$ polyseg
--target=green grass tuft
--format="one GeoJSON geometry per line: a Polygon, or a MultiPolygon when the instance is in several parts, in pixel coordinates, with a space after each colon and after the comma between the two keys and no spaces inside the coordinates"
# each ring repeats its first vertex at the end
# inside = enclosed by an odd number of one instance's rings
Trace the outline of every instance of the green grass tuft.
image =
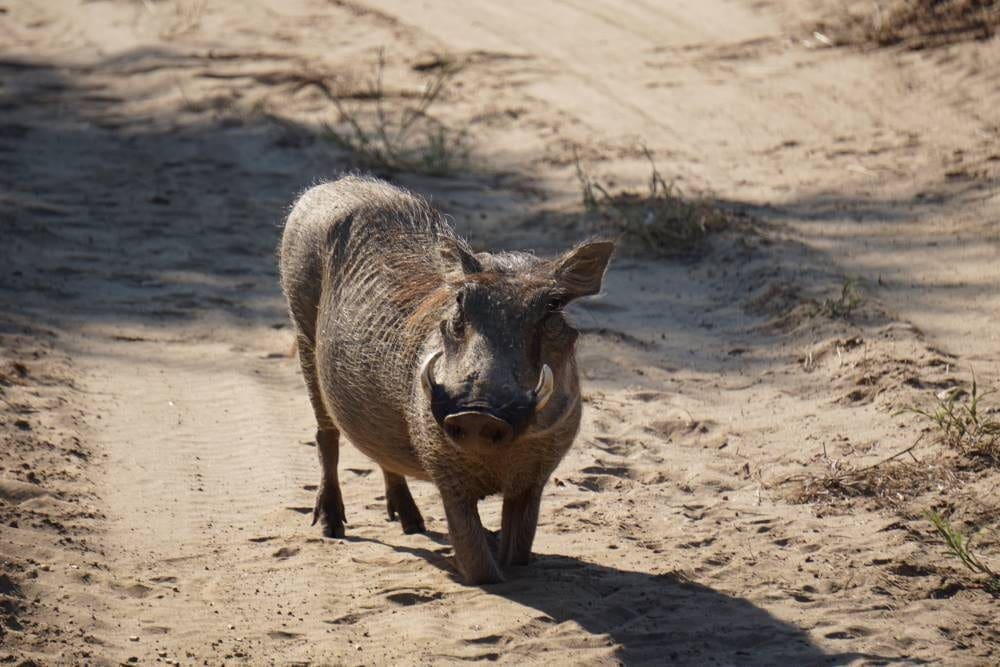
{"type": "Polygon", "coordinates": [[[861,289],[864,283],[861,279],[846,277],[842,285],[839,298],[832,298],[828,297],[820,301],[809,299],[805,301],[808,307],[806,311],[809,317],[825,317],[831,319],[849,319],[853,312],[864,304],[864,299],[861,289]]]}
{"type": "Polygon", "coordinates": [[[971,543],[974,537],[966,538],[950,525],[948,521],[938,513],[930,510],[926,515],[948,547],[952,555],[960,560],[967,569],[978,576],[986,577],[981,587],[995,597],[1000,598],[1000,575],[976,555],[971,549],[971,543]]]}
{"type": "Polygon", "coordinates": [[[996,392],[994,390],[981,392],[973,371],[971,389],[967,400],[963,400],[965,393],[957,388],[936,397],[936,403],[932,408],[907,407],[896,414],[909,412],[919,415],[936,425],[938,440],[943,444],[966,455],[982,459],[995,465],[1000,464],[1000,421],[993,416],[998,410],[994,407],[987,408],[982,403],[983,398],[996,392]]]}

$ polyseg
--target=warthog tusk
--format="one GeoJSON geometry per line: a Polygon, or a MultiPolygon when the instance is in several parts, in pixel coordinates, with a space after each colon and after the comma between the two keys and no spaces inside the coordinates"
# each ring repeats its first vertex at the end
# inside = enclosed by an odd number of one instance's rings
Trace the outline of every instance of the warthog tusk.
{"type": "Polygon", "coordinates": [[[444,352],[438,351],[428,356],[422,364],[420,373],[421,385],[425,395],[429,401],[432,399],[435,382],[433,375],[433,370],[437,360],[444,352]]]}
{"type": "Polygon", "coordinates": [[[537,386],[534,390],[535,404],[535,413],[542,411],[551,397],[554,387],[554,383],[553,374],[549,366],[546,363],[542,368],[537,386]]]}

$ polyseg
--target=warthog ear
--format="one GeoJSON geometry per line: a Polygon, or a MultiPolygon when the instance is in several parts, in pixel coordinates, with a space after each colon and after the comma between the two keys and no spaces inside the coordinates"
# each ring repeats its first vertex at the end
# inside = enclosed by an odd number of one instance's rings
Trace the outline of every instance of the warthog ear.
{"type": "Polygon", "coordinates": [[[440,269],[447,282],[452,283],[463,282],[468,275],[482,272],[482,266],[478,259],[474,256],[464,242],[454,239],[442,239],[438,242],[437,251],[440,269]]]}
{"type": "Polygon", "coordinates": [[[596,294],[600,291],[604,275],[614,249],[614,243],[609,241],[595,241],[579,245],[572,249],[556,260],[554,274],[555,279],[561,289],[565,290],[569,299],[596,294]]]}

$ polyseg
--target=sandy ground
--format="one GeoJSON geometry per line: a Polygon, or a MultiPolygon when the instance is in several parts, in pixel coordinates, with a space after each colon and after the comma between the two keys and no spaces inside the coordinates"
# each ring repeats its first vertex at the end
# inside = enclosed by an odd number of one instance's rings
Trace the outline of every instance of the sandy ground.
{"type": "MultiPolygon", "coordinates": [[[[828,49],[810,34],[823,3],[788,0],[649,3],[252,0],[242,2],[0,2],[0,350],[0,558],[0,660],[21,664],[138,663],[419,664],[495,660],[518,664],[996,664],[1000,656],[997,604],[944,550],[922,513],[936,506],[961,527],[1000,527],[997,469],[964,470],[898,497],[796,502],[789,475],[821,475],[833,465],[871,466],[915,442],[925,427],[916,417],[893,413],[976,376],[986,386],[1000,380],[1000,47],[995,40],[917,52],[828,49]],[[679,185],[759,220],[754,231],[719,234],[700,261],[655,261],[621,253],[608,276],[605,294],[578,308],[587,415],[580,437],[547,489],[533,565],[512,570],[505,585],[469,589],[455,578],[440,501],[430,485],[413,485],[430,532],[408,537],[385,519],[378,469],[351,447],[343,448],[341,474],[349,523],[347,540],[325,540],[308,522],[318,476],[312,421],[277,283],[274,250],[287,207],[302,188],[356,165],[355,157],[320,137],[320,123],[337,120],[321,81],[342,91],[366,77],[379,47],[386,49],[389,104],[420,88],[428,75],[412,68],[438,53],[469,59],[441,104],[446,121],[468,127],[474,146],[469,169],[447,179],[395,174],[396,181],[432,198],[477,246],[554,250],[584,233],[560,221],[579,204],[573,147],[592,171],[623,186],[639,185],[647,174],[640,141],[679,185]],[[863,279],[864,302],[846,318],[816,314],[808,299],[836,298],[846,277],[863,279]]],[[[940,454],[928,436],[913,454],[928,465],[940,454]]],[[[983,557],[1000,565],[996,536],[980,539],[983,557]]],[[[498,524],[499,502],[487,500],[483,516],[498,524]]]]}

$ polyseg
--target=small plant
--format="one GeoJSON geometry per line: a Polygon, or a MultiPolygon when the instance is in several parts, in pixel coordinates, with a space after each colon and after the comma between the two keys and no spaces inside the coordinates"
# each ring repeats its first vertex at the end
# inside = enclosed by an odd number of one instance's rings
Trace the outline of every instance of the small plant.
{"type": "Polygon", "coordinates": [[[981,392],[973,371],[971,389],[967,401],[961,401],[964,393],[956,388],[936,397],[937,403],[933,408],[925,409],[911,406],[903,409],[898,414],[908,412],[917,414],[932,422],[937,428],[939,441],[963,454],[983,458],[995,464],[1000,464],[1000,421],[994,418],[995,409],[985,408],[981,403],[983,398],[995,392],[991,391],[981,392]]]}
{"type": "Polygon", "coordinates": [[[976,555],[971,549],[971,543],[975,536],[966,538],[951,526],[947,520],[935,511],[930,511],[926,515],[948,547],[952,555],[956,557],[973,573],[986,578],[983,588],[996,598],[1000,598],[1000,574],[993,570],[976,555]]]}
{"type": "Polygon", "coordinates": [[[838,299],[827,298],[820,302],[816,302],[810,314],[812,316],[823,316],[834,319],[847,319],[864,301],[860,287],[861,283],[859,279],[847,277],[842,285],[840,295],[838,299]]]}
{"type": "Polygon", "coordinates": [[[385,55],[380,49],[372,76],[366,91],[352,94],[353,99],[374,103],[374,109],[367,114],[363,114],[360,107],[348,108],[341,95],[333,95],[332,99],[339,116],[338,124],[326,124],[324,136],[338,145],[354,153],[369,165],[397,172],[412,172],[435,176],[443,176],[453,173],[466,164],[468,155],[468,135],[466,130],[453,130],[430,114],[429,110],[441,97],[449,83],[462,67],[461,63],[449,60],[437,69],[421,93],[413,98],[401,97],[407,101],[401,109],[387,109],[384,83],[385,55]]]}
{"type": "Polygon", "coordinates": [[[726,226],[730,219],[727,214],[704,200],[687,200],[673,183],[667,183],[657,169],[651,152],[644,145],[641,150],[649,162],[651,171],[646,194],[622,192],[613,195],[595,178],[584,171],[579,158],[575,158],[576,175],[579,182],[586,215],[605,229],[609,227],[620,234],[627,240],[638,244],[642,250],[661,256],[689,256],[700,250],[708,234],[726,226]]]}

